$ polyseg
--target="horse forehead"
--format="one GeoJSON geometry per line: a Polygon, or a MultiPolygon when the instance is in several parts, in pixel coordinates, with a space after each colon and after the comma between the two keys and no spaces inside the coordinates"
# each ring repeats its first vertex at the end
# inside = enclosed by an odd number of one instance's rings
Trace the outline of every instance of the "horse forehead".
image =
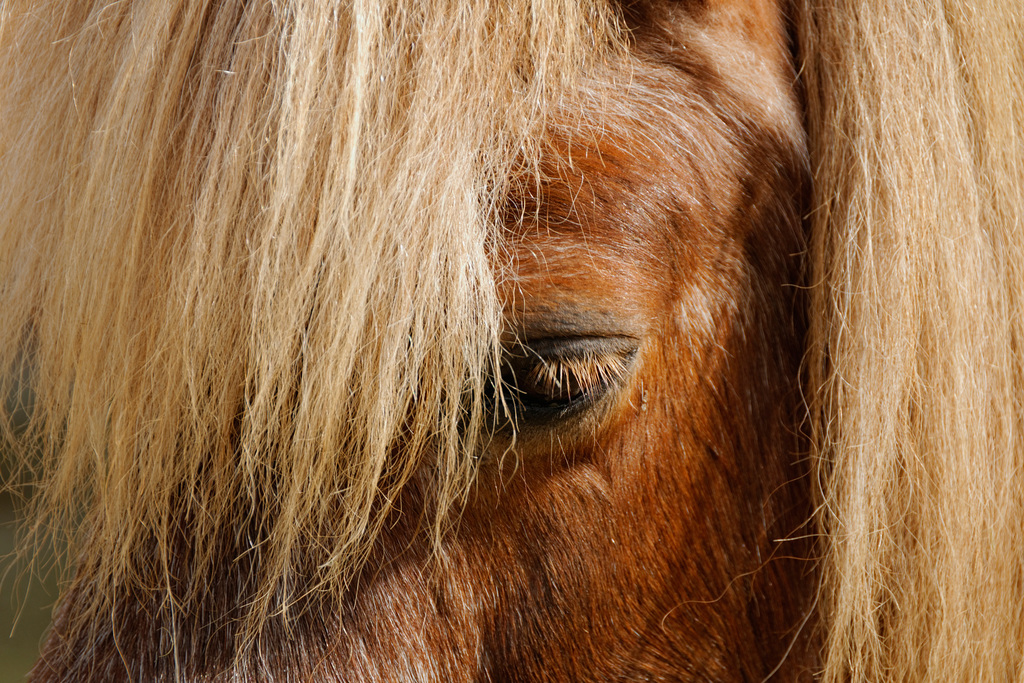
{"type": "Polygon", "coordinates": [[[718,130],[700,130],[701,122],[659,122],[657,108],[651,108],[651,118],[638,127],[635,119],[606,126],[598,133],[553,141],[546,162],[549,172],[506,232],[511,275],[505,279],[506,300],[518,298],[523,307],[537,315],[586,309],[605,320],[641,320],[651,317],[676,287],[682,274],[699,269],[709,260],[703,252],[719,251],[726,236],[719,214],[732,202],[736,191],[731,146],[718,130]],[[706,151],[712,146],[721,152],[718,158],[706,151]]]}

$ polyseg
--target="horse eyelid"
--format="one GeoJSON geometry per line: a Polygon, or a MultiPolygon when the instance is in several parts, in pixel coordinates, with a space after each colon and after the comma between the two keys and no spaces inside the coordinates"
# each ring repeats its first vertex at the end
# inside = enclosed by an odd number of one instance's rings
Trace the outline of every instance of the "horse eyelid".
{"type": "Polygon", "coordinates": [[[537,386],[550,394],[573,394],[588,395],[622,378],[627,368],[626,360],[616,354],[601,356],[590,354],[583,357],[556,358],[551,360],[540,358],[533,366],[527,378],[531,385],[537,386]]]}
{"type": "Polygon", "coordinates": [[[520,345],[518,354],[510,354],[505,364],[504,380],[515,398],[528,413],[530,409],[567,409],[597,402],[602,396],[622,382],[629,372],[637,347],[636,340],[617,338],[582,337],[545,340],[532,346],[520,345]]]}

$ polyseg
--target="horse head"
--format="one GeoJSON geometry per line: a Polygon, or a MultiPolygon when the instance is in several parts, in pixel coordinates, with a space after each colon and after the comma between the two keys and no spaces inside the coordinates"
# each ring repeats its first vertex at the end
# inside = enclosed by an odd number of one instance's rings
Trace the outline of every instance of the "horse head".
{"type": "Polygon", "coordinates": [[[1018,326],[1022,149],[1020,10],[994,1],[984,12],[961,2],[871,10],[859,2],[601,0],[266,2],[76,0],[0,10],[0,310],[0,390],[11,396],[31,386],[24,425],[5,418],[3,435],[36,475],[28,542],[55,527],[67,533],[70,572],[33,680],[148,680],[543,681],[832,679],[998,678],[1020,670],[1021,608],[1004,597],[1022,586],[1018,326]],[[982,468],[971,457],[980,447],[993,454],[982,468]]]}

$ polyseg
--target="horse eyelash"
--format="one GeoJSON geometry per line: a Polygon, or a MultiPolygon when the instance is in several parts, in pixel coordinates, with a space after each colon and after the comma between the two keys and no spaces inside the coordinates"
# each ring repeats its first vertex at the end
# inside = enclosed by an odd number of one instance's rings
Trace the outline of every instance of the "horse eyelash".
{"type": "Polygon", "coordinates": [[[628,359],[620,354],[597,354],[589,353],[581,356],[555,358],[551,359],[539,357],[524,379],[531,384],[550,396],[558,396],[567,390],[572,392],[574,383],[578,391],[564,397],[570,400],[587,396],[622,379],[625,375],[628,368],[628,359]]]}

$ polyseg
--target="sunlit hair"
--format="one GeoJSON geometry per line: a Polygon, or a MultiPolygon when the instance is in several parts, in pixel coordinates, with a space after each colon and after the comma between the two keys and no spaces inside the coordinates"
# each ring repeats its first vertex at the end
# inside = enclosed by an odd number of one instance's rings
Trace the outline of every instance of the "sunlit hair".
{"type": "MultiPolygon", "coordinates": [[[[127,2],[51,0],[26,9],[0,6],[0,396],[11,397],[1,426],[35,487],[28,541],[54,531],[68,535],[71,557],[95,598],[66,629],[86,627],[116,590],[151,589],[171,574],[171,545],[188,545],[194,575],[216,561],[222,534],[246,534],[261,563],[253,625],[288,605],[295,575],[315,574],[306,589],[338,593],[348,586],[405,486],[422,472],[431,505],[424,531],[440,539],[473,483],[502,322],[491,263],[501,253],[497,225],[510,178],[530,177],[546,117],[571,98],[577,80],[625,42],[611,8],[599,0],[403,1],[210,3],[176,0],[127,2]]],[[[1021,393],[1024,383],[1024,32],[1018,0],[880,3],[806,0],[795,11],[815,191],[808,270],[812,309],[806,375],[822,544],[824,680],[1008,680],[1024,676],[1024,470],[1021,393]]]]}
{"type": "Polygon", "coordinates": [[[824,583],[820,607],[828,629],[824,680],[1009,681],[1024,676],[1024,413],[1024,112],[1024,26],[1020,2],[914,1],[895,3],[806,0],[800,31],[815,189],[810,276],[812,298],[810,347],[807,361],[821,526],[825,534],[824,583]]]}
{"type": "Polygon", "coordinates": [[[426,523],[437,537],[463,500],[475,475],[474,447],[483,427],[485,389],[499,351],[500,311],[487,251],[509,177],[522,177],[547,112],[611,40],[609,8],[577,0],[358,2],[201,3],[188,0],[123,3],[59,1],[26,10],[6,9],[0,38],[0,302],[0,381],[5,396],[24,372],[32,374],[31,422],[15,439],[41,448],[33,532],[68,530],[82,579],[123,590],[167,576],[172,537],[185,534],[196,576],[213,560],[218,534],[256,532],[263,587],[257,618],[295,572],[303,551],[319,550],[319,586],[336,591],[351,579],[408,478],[425,468],[434,514],[426,523]],[[147,541],[159,549],[156,557],[139,557],[147,541]]]}

